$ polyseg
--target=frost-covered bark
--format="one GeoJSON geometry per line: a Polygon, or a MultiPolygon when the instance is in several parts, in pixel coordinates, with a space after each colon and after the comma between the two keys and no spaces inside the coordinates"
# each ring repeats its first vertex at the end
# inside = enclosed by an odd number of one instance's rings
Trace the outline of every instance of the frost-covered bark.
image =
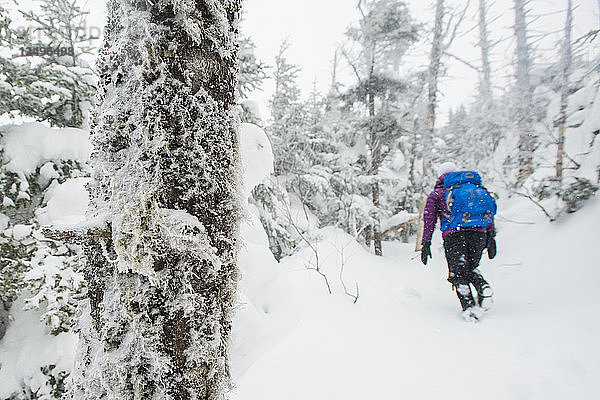
{"type": "Polygon", "coordinates": [[[569,72],[571,64],[572,55],[571,44],[572,18],[572,1],[568,0],[567,4],[567,16],[565,26],[565,35],[562,48],[561,61],[562,70],[561,73],[561,88],[560,107],[558,125],[557,158],[556,163],[556,177],[559,182],[562,181],[563,173],[563,165],[566,121],[567,117],[567,111],[569,91],[569,72]]]}
{"type": "Polygon", "coordinates": [[[228,355],[228,343],[237,277],[236,265],[239,217],[237,121],[234,96],[236,83],[237,25],[240,9],[240,0],[159,0],[151,2],[135,0],[110,0],[108,4],[108,27],[99,62],[100,82],[92,135],[94,149],[92,157],[93,180],[89,187],[91,198],[90,216],[96,223],[90,228],[85,247],[89,305],[82,310],[80,352],[70,393],[73,399],[220,399],[225,397],[230,385],[228,355]]]}
{"type": "Polygon", "coordinates": [[[516,77],[518,98],[516,100],[516,115],[519,138],[518,153],[518,183],[520,184],[533,173],[533,153],[535,145],[536,137],[533,126],[533,110],[532,91],[530,79],[531,59],[527,35],[527,29],[525,5],[525,0],[514,0],[515,10],[515,23],[514,27],[517,45],[517,56],[516,77]]]}

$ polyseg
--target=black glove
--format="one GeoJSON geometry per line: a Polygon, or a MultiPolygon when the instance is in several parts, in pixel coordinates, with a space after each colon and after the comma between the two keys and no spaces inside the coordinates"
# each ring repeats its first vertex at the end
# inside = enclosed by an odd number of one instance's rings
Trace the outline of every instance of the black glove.
{"type": "Polygon", "coordinates": [[[496,256],[497,252],[497,248],[495,238],[495,232],[490,232],[489,234],[488,232],[487,243],[488,255],[489,259],[493,259],[496,256]]]}
{"type": "Polygon", "coordinates": [[[428,259],[428,257],[432,259],[430,247],[431,246],[431,242],[424,242],[422,243],[421,256],[421,260],[424,265],[427,265],[428,259]]]}

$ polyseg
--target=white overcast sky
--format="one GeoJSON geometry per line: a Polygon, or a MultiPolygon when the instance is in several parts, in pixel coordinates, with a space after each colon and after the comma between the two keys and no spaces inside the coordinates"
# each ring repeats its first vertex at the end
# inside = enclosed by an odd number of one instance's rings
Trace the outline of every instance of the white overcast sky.
{"type": "MultiPolygon", "coordinates": [[[[311,90],[314,80],[320,92],[326,92],[330,82],[332,57],[336,47],[345,40],[344,33],[349,25],[358,20],[356,8],[357,0],[243,0],[244,18],[241,24],[242,31],[254,40],[258,57],[270,65],[274,65],[274,58],[282,41],[287,37],[292,44],[288,52],[289,61],[300,66],[299,84],[305,95],[311,90]]],[[[490,19],[495,19],[490,26],[492,39],[505,39],[497,46],[493,59],[493,79],[498,91],[507,86],[506,82],[512,75],[513,46],[514,42],[511,26],[514,19],[513,0],[491,0],[490,19]]],[[[540,54],[550,57],[558,54],[558,40],[564,25],[566,0],[529,0],[530,19],[537,18],[532,24],[532,35],[557,32],[534,44],[540,54]]],[[[440,84],[440,123],[444,123],[447,110],[469,102],[476,88],[478,77],[475,71],[452,59],[446,59],[448,69],[440,84]]],[[[479,52],[475,45],[477,41],[476,17],[479,0],[471,0],[461,32],[450,50],[454,54],[474,64],[479,65],[479,52]]],[[[409,51],[410,55],[406,60],[406,66],[423,65],[427,64],[429,29],[433,23],[433,0],[405,0],[414,18],[425,24],[424,39],[420,44],[409,51]]],[[[573,0],[575,11],[573,38],[577,38],[600,25],[598,6],[599,0],[573,0]]],[[[90,10],[90,26],[99,27],[104,25],[106,1],[102,0],[81,0],[85,8],[90,10]]],[[[272,81],[266,81],[263,91],[253,93],[250,97],[257,101],[264,116],[268,117],[266,105],[273,88],[272,81]]],[[[445,0],[448,5],[457,9],[464,8],[468,0],[445,0]]],[[[338,73],[349,78],[346,83],[351,83],[349,69],[342,64],[338,73]]],[[[19,6],[28,10],[33,0],[19,0],[19,6]]],[[[1,4],[9,5],[12,0],[0,0],[1,4]]],[[[597,52],[600,46],[596,44],[592,51],[597,52]]]]}
{"type": "MultiPolygon", "coordinates": [[[[270,65],[274,65],[274,57],[283,39],[289,38],[291,47],[288,52],[289,61],[302,67],[299,78],[299,83],[305,94],[309,92],[314,81],[322,92],[326,92],[330,82],[331,62],[335,48],[344,41],[344,33],[349,24],[357,21],[356,0],[245,0],[245,12],[242,28],[243,32],[251,36],[256,45],[256,54],[270,65]]],[[[514,17],[513,0],[496,0],[489,11],[490,19],[497,18],[490,26],[492,39],[505,39],[498,46],[493,59],[494,83],[499,89],[506,86],[506,80],[512,75],[513,43],[511,27],[514,17]]],[[[457,61],[447,59],[448,72],[441,82],[441,100],[440,109],[443,120],[449,107],[456,107],[462,102],[468,103],[476,88],[478,77],[476,72],[457,61]]],[[[535,30],[532,35],[544,32],[560,31],[564,27],[566,0],[532,0],[529,5],[532,17],[539,16],[532,26],[535,30]]],[[[477,65],[479,61],[479,51],[476,47],[477,38],[476,19],[479,0],[471,0],[462,28],[462,33],[455,41],[451,49],[452,53],[477,65]]],[[[599,26],[598,0],[574,0],[575,12],[574,38],[578,37],[599,26]]],[[[413,17],[430,28],[433,23],[433,0],[407,0],[413,17]]],[[[410,65],[427,63],[429,48],[425,42],[411,50],[411,56],[407,61],[410,65]]],[[[557,52],[556,42],[558,38],[555,34],[535,44],[547,57],[557,52]]],[[[262,93],[256,93],[252,96],[256,99],[264,113],[267,100],[272,93],[272,82],[267,82],[262,93]]],[[[447,0],[448,5],[461,10],[467,4],[466,0],[447,0]]],[[[428,35],[427,28],[423,35],[428,35]]]]}

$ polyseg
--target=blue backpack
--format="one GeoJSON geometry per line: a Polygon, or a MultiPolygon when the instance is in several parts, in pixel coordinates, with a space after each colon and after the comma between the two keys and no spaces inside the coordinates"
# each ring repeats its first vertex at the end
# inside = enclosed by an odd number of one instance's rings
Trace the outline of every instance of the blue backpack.
{"type": "Polygon", "coordinates": [[[441,221],[441,230],[444,231],[448,229],[459,229],[465,227],[487,227],[490,222],[492,222],[497,210],[496,202],[486,189],[481,184],[481,177],[476,171],[461,171],[448,174],[444,180],[444,187],[446,191],[445,198],[450,215],[445,218],[441,221]]]}

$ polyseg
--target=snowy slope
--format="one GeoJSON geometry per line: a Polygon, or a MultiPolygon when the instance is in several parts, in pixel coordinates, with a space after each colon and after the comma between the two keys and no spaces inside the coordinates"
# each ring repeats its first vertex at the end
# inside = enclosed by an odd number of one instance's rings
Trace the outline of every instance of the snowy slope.
{"type": "MultiPolygon", "coordinates": [[[[318,249],[319,268],[325,272],[334,295],[328,295],[325,280],[312,269],[318,266],[313,252],[307,248],[278,263],[268,250],[268,241],[255,209],[250,205],[241,231],[245,242],[240,254],[241,279],[239,309],[235,320],[232,347],[232,370],[238,386],[232,394],[232,400],[309,399],[479,399],[565,399],[590,400],[600,398],[600,341],[600,291],[596,289],[600,274],[594,252],[600,220],[600,198],[579,212],[550,225],[533,205],[525,201],[500,201],[501,212],[498,218],[499,257],[491,261],[484,257],[482,270],[496,291],[494,308],[479,324],[467,324],[459,318],[458,303],[448,284],[439,234],[433,242],[434,258],[425,269],[410,245],[386,243],[384,258],[375,257],[351,237],[332,227],[318,231],[321,240],[311,244],[318,249]],[[356,296],[356,282],[360,291],[358,302],[344,293],[342,278],[348,292],[356,296]]],[[[73,334],[48,335],[36,312],[24,312],[18,303],[13,308],[13,322],[0,346],[0,397],[18,389],[24,381],[34,386],[45,381],[35,365],[53,362],[66,369],[72,364],[76,338],[73,334]]],[[[51,188],[37,218],[44,224],[73,224],[83,219],[86,205],[85,178],[76,178],[51,188]]],[[[270,145],[261,129],[245,124],[240,135],[245,177],[245,194],[271,172],[272,164],[270,145]]],[[[60,155],[20,151],[15,138],[14,164],[26,169],[34,154],[37,165],[60,155]]],[[[36,141],[22,141],[28,146],[36,141]]]]}
{"type": "Polygon", "coordinates": [[[597,245],[597,228],[600,224],[600,199],[577,214],[550,226],[528,202],[504,203],[498,222],[499,256],[491,261],[484,255],[482,271],[495,289],[495,306],[479,324],[466,323],[459,318],[458,303],[446,280],[446,271],[439,237],[435,239],[433,260],[426,269],[412,251],[412,245],[388,244],[383,258],[375,258],[342,232],[328,228],[322,231],[323,240],[319,243],[321,266],[330,278],[335,294],[328,296],[322,279],[315,272],[304,269],[313,260],[309,250],[284,260],[283,265],[303,305],[303,316],[297,326],[251,367],[237,383],[232,399],[283,399],[441,399],[568,399],[591,400],[600,398],[600,294],[597,288],[600,272],[594,251],[597,245]],[[341,248],[345,259],[344,276],[348,290],[353,291],[355,280],[359,283],[360,297],[356,305],[344,294],[339,280],[341,248]]]}
{"type": "MultiPolygon", "coordinates": [[[[297,322],[300,315],[286,275],[282,274],[278,264],[269,249],[267,236],[258,217],[258,211],[252,206],[248,205],[246,218],[241,226],[242,244],[239,259],[242,278],[240,284],[239,301],[232,341],[232,368],[234,376],[239,376],[297,322]]],[[[41,312],[23,311],[23,302],[20,298],[11,308],[12,320],[4,339],[0,341],[0,399],[7,398],[25,385],[35,390],[45,384],[46,378],[39,369],[39,365],[54,364],[67,371],[71,369],[74,361],[77,335],[70,332],[52,336],[40,321],[41,312]]],[[[17,171],[29,173],[49,160],[73,157],[86,161],[90,146],[87,135],[81,130],[47,128],[40,124],[34,123],[10,127],[9,133],[3,138],[8,161],[17,171]]],[[[68,228],[84,221],[89,198],[85,186],[89,179],[81,177],[66,180],[62,185],[54,182],[46,192],[44,207],[38,209],[37,218],[41,224],[68,228]]],[[[252,189],[271,173],[273,168],[273,157],[269,141],[263,130],[252,124],[242,124],[240,132],[240,147],[242,155],[244,194],[247,198],[252,189]]]]}

